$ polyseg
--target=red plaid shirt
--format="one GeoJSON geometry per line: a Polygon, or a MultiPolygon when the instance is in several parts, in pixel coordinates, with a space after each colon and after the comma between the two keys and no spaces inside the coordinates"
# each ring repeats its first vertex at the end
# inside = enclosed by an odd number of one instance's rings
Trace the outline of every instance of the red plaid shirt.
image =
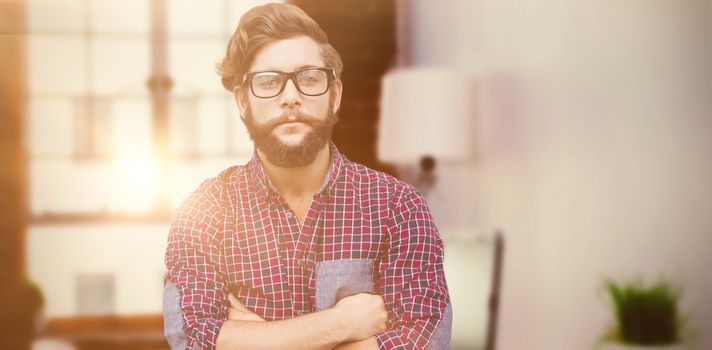
{"type": "Polygon", "coordinates": [[[390,176],[349,161],[332,145],[332,164],[322,190],[315,194],[302,226],[283,198],[276,192],[256,155],[247,165],[228,168],[217,177],[206,180],[181,206],[173,218],[166,251],[167,281],[174,284],[179,291],[181,308],[188,338],[188,348],[214,349],[219,329],[227,318],[228,304],[227,295],[230,291],[250,309],[267,320],[291,318],[315,311],[315,271],[319,263],[345,259],[373,259],[373,288],[384,299],[389,318],[388,329],[376,336],[380,349],[424,349],[443,315],[449,299],[443,268],[443,245],[425,201],[416,189],[390,176]]]}

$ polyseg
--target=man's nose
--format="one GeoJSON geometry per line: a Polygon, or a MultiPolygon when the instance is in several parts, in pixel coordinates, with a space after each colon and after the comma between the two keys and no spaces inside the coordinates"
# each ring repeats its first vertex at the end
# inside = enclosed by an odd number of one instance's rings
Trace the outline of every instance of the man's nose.
{"type": "Polygon", "coordinates": [[[285,86],[280,98],[280,103],[282,107],[297,107],[301,105],[301,95],[292,79],[288,79],[285,86]]]}

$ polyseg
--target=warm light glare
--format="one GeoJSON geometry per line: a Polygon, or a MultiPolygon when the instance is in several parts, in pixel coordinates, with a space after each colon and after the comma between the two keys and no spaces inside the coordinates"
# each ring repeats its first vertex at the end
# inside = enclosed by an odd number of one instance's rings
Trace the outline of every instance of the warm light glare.
{"type": "Polygon", "coordinates": [[[121,201],[138,202],[145,203],[150,202],[155,198],[157,191],[158,168],[157,163],[154,159],[148,157],[136,156],[125,156],[117,158],[114,163],[117,186],[112,190],[117,199],[121,201]]]}

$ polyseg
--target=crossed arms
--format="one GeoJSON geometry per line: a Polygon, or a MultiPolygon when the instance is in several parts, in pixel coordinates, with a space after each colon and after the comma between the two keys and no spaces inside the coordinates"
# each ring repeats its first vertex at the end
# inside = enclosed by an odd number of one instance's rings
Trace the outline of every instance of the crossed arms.
{"type": "Polygon", "coordinates": [[[378,349],[378,344],[373,336],[386,328],[387,314],[382,298],[376,295],[362,293],[344,298],[331,308],[291,319],[268,322],[252,312],[230,293],[229,298],[230,302],[229,317],[220,330],[217,340],[217,349],[321,349],[357,350],[378,349]]]}

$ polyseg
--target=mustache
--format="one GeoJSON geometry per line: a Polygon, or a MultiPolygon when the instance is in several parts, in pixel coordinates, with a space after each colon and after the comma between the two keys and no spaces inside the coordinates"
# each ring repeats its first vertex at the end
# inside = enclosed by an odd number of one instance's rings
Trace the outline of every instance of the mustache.
{"type": "Polygon", "coordinates": [[[312,116],[304,113],[300,111],[291,111],[282,113],[277,119],[270,121],[266,123],[265,127],[271,130],[279,125],[290,122],[301,122],[309,125],[313,127],[319,124],[319,121],[312,116]]]}

